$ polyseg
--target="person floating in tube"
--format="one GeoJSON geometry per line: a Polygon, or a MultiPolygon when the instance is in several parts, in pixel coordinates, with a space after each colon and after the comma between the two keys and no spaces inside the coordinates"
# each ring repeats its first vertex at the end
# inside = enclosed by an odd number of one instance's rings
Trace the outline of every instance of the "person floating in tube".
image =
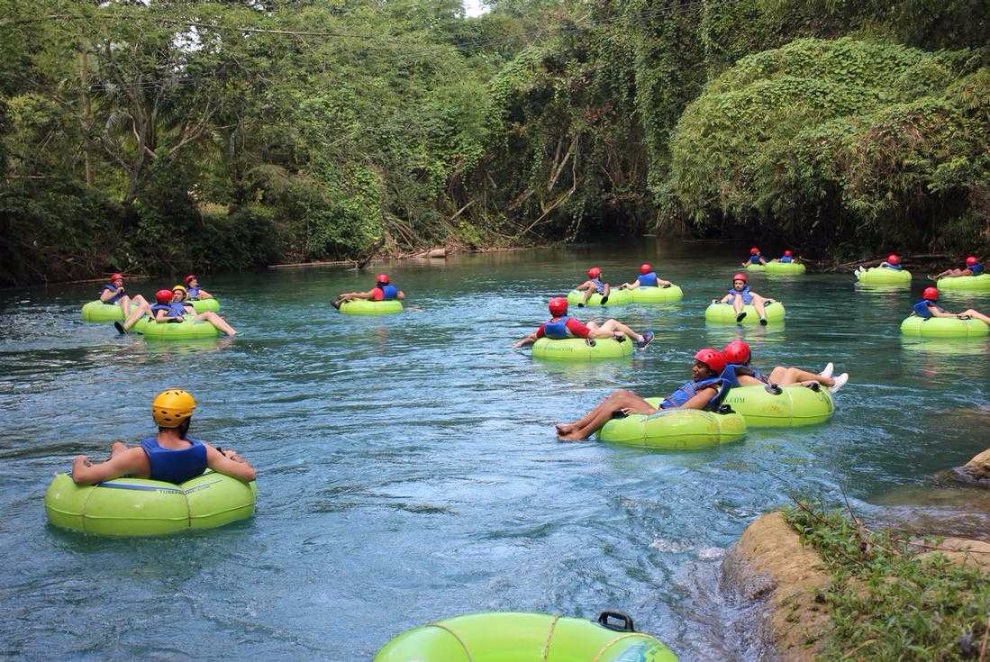
{"type": "Polygon", "coordinates": [[[189,273],[183,280],[184,283],[187,289],[187,296],[188,300],[202,300],[214,298],[212,294],[200,287],[197,276],[189,273]]]}
{"type": "Polygon", "coordinates": [[[798,384],[814,388],[825,386],[831,393],[835,393],[848,382],[849,375],[845,372],[833,378],[834,364],[829,362],[821,372],[815,373],[794,367],[775,366],[768,376],[751,367],[751,350],[746,342],[738,339],[730,342],[722,349],[727,365],[721,376],[730,387],[758,385],[763,386],[784,386],[798,384]]]}
{"type": "Polygon", "coordinates": [[[546,337],[551,339],[584,338],[590,340],[602,338],[613,338],[618,341],[632,340],[641,349],[646,347],[654,338],[653,331],[645,331],[641,334],[615,319],[609,319],[600,325],[590,321],[587,325],[574,318],[567,316],[568,304],[565,297],[555,297],[549,301],[548,308],[552,318],[522,339],[514,343],[512,347],[517,348],[535,343],[539,338],[546,337]]]}
{"type": "Polygon", "coordinates": [[[724,381],[720,376],[726,365],[725,359],[721,352],[710,347],[698,351],[694,356],[695,361],[691,368],[692,379],[683,384],[660,403],[659,408],[652,405],[646,400],[632,391],[622,389],[612,392],[595,407],[576,421],[555,425],[558,439],[562,441],[580,441],[588,438],[615,416],[635,414],[651,415],[663,410],[680,408],[716,411],[726,390],[724,381]]]}
{"type": "Polygon", "coordinates": [[[766,261],[757,247],[752,247],[750,250],[750,254],[746,261],[740,264],[745,267],[751,265],[765,265],[766,261]]]}
{"type": "Polygon", "coordinates": [[[584,293],[582,301],[578,303],[578,307],[584,307],[592,295],[596,293],[601,296],[601,306],[606,305],[610,292],[610,285],[601,279],[602,270],[598,266],[589,268],[587,272],[588,280],[576,286],[575,289],[584,293]]]}
{"type": "Polygon", "coordinates": [[[990,325],[990,317],[972,308],[960,313],[951,313],[946,311],[937,305],[938,295],[938,290],[934,287],[928,287],[923,290],[922,299],[912,305],[912,315],[927,319],[934,317],[966,319],[978,319],[990,325]]]}
{"type": "Polygon", "coordinates": [[[759,317],[759,323],[764,326],[768,324],[765,312],[765,305],[776,300],[764,297],[750,290],[746,274],[738,273],[733,276],[732,283],[732,288],[728,290],[727,294],[720,299],[713,299],[712,303],[731,303],[736,314],[736,322],[741,323],[748,313],[742,309],[744,305],[752,305],[759,317]]]}
{"type": "Polygon", "coordinates": [[[983,267],[975,256],[968,256],[965,260],[965,267],[962,269],[948,269],[934,276],[930,276],[930,280],[937,280],[943,278],[950,278],[976,276],[984,272],[983,267]]]}
{"type": "MultiPolygon", "coordinates": [[[[902,267],[900,263],[900,259],[898,255],[893,253],[887,256],[886,260],[880,262],[878,266],[880,267],[897,271],[901,271],[902,267]]],[[[855,271],[856,275],[860,275],[866,271],[866,266],[859,266],[855,271]]]]}
{"type": "Polygon", "coordinates": [[[331,305],[339,310],[342,303],[358,300],[383,301],[394,300],[401,300],[405,298],[404,293],[395,286],[391,284],[387,274],[381,273],[376,276],[376,283],[374,287],[366,292],[352,292],[339,294],[335,300],[331,305]]]}
{"type": "Polygon", "coordinates": [[[126,294],[123,276],[119,273],[112,273],[109,278],[109,282],[103,285],[100,291],[99,300],[105,304],[119,304],[125,318],[130,314],[132,302],[136,307],[147,306],[148,302],[142,295],[137,294],[132,297],[126,294]]]}
{"type": "Polygon", "coordinates": [[[255,472],[254,468],[234,450],[216,447],[188,436],[192,414],[197,405],[190,393],[180,389],[169,389],[158,394],[152,402],[152,416],[158,427],[157,434],[142,440],[137,447],[129,447],[122,441],[112,441],[109,460],[95,465],[84,454],[74,457],[72,468],[72,479],[78,485],[91,485],[125,476],[144,478],[180,484],[203,473],[207,468],[246,482],[254,481],[255,472]]]}
{"type": "Polygon", "coordinates": [[[618,289],[633,289],[641,287],[647,288],[650,287],[670,287],[673,283],[669,281],[659,278],[653,269],[652,265],[648,263],[642,263],[639,268],[640,275],[632,282],[619,285],[618,289]]]}

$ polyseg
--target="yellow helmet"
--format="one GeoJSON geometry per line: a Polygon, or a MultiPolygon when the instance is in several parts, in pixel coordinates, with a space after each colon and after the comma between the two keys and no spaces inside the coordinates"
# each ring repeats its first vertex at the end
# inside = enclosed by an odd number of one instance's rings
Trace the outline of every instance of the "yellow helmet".
{"type": "Polygon", "coordinates": [[[176,284],[178,285],[173,286],[172,291],[180,290],[184,293],[187,293],[188,291],[186,287],[180,284],[176,284]]]}
{"type": "Polygon", "coordinates": [[[191,417],[196,406],[196,402],[188,392],[178,389],[169,389],[158,394],[152,402],[152,415],[154,420],[159,427],[172,428],[178,427],[185,420],[191,417]]]}

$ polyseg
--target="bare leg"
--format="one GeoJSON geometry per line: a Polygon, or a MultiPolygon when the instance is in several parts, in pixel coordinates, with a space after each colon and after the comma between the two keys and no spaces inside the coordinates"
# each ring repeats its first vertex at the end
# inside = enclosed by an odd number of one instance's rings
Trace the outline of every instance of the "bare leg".
{"type": "Polygon", "coordinates": [[[565,441],[577,441],[586,439],[599,429],[618,412],[649,414],[658,411],[639,396],[629,390],[620,390],[612,393],[587,414],[573,423],[557,426],[558,439],[565,441]]]}
{"type": "Polygon", "coordinates": [[[215,327],[229,336],[235,335],[237,332],[220,316],[213,312],[206,312],[195,315],[192,319],[201,320],[205,320],[212,324],[215,327]]]}
{"type": "Polygon", "coordinates": [[[980,320],[990,325],[990,317],[970,308],[969,310],[959,314],[963,316],[968,316],[972,318],[980,320]]]}
{"type": "Polygon", "coordinates": [[[734,310],[737,314],[741,312],[744,306],[743,301],[741,296],[735,295],[732,300],[732,305],[734,310]]]}
{"type": "Polygon", "coordinates": [[[643,336],[637,333],[626,325],[614,319],[609,319],[596,329],[591,327],[593,323],[588,325],[594,331],[605,332],[614,334],[618,332],[639,343],[643,340],[643,336]]]}
{"type": "Polygon", "coordinates": [[[122,310],[123,314],[126,319],[130,313],[130,305],[131,301],[130,297],[125,295],[120,300],[120,306],[122,310]]]}
{"type": "Polygon", "coordinates": [[[138,304],[135,310],[133,310],[129,316],[125,317],[125,320],[122,326],[125,332],[134,326],[135,323],[140,320],[143,316],[147,315],[151,316],[152,314],[150,307],[146,302],[138,304]]]}
{"type": "Polygon", "coordinates": [[[777,366],[771,372],[768,378],[771,383],[781,386],[791,385],[808,382],[816,382],[827,387],[835,385],[833,377],[826,377],[797,368],[791,367],[777,366]]]}
{"type": "Polygon", "coordinates": [[[762,297],[757,295],[753,295],[753,304],[754,308],[758,315],[761,319],[765,319],[766,316],[764,307],[767,300],[762,297]]]}

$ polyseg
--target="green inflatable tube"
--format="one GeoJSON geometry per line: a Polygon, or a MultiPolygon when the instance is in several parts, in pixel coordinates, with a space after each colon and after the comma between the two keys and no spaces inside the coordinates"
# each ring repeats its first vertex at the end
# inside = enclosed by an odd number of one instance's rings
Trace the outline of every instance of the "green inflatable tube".
{"type": "Polygon", "coordinates": [[[963,292],[975,292],[990,291],[990,273],[986,273],[975,276],[945,277],[938,280],[935,284],[940,291],[963,292]]]}
{"type": "Polygon", "coordinates": [[[925,319],[917,316],[910,316],[901,323],[901,333],[907,336],[933,338],[978,338],[990,335],[990,326],[981,320],[971,319],[964,320],[956,318],[934,317],[925,319]]]}
{"type": "Polygon", "coordinates": [[[806,267],[804,264],[795,262],[786,263],[782,263],[776,260],[772,260],[765,265],[765,273],[769,274],[784,275],[793,275],[804,274],[806,271],[806,267]]]}
{"type": "Polygon", "coordinates": [[[862,271],[856,272],[856,277],[859,284],[866,285],[891,285],[910,286],[912,276],[910,272],[905,270],[898,270],[881,267],[873,267],[862,271]]]}
{"type": "Polygon", "coordinates": [[[132,332],[143,334],[147,339],[172,340],[215,338],[220,334],[219,330],[207,321],[189,319],[192,316],[186,315],[183,322],[155,322],[145,316],[132,326],[132,332]]]}
{"type": "Polygon", "coordinates": [[[107,304],[99,300],[95,300],[84,304],[81,309],[81,316],[83,321],[94,323],[103,323],[124,320],[123,312],[119,303],[107,304]]]}
{"type": "Polygon", "coordinates": [[[667,287],[645,287],[641,286],[630,290],[623,290],[623,292],[628,292],[632,303],[644,304],[659,303],[666,303],[679,301],[683,299],[683,290],[678,286],[673,284],[667,287]]]}
{"type": "Polygon", "coordinates": [[[765,265],[757,263],[747,263],[745,269],[750,272],[764,272],[766,268],[765,265]]]}
{"type": "Polygon", "coordinates": [[[581,338],[551,339],[543,337],[537,340],[532,347],[532,356],[541,359],[572,361],[583,361],[620,358],[630,356],[633,352],[634,343],[628,339],[621,342],[611,338],[594,339],[594,346],[586,340],[581,338]]]}
{"type": "MultiPolygon", "coordinates": [[[[736,324],[736,313],[732,305],[727,303],[712,303],[706,308],[705,315],[706,321],[713,324],[725,325],[736,324]]],[[[765,304],[764,309],[768,323],[782,323],[785,316],[785,307],[779,302],[775,301],[765,304]]],[[[741,323],[748,325],[757,325],[760,319],[754,307],[750,304],[742,306],[747,315],[741,323]]]]}
{"type": "MultiPolygon", "coordinates": [[[[599,440],[638,447],[667,450],[694,450],[711,448],[742,440],[746,434],[747,426],[745,419],[738,413],[719,413],[689,409],[669,409],[650,415],[635,414],[610,420],[598,431],[599,440]]],[[[658,406],[661,398],[646,398],[652,405],[658,406]]]]}
{"type": "Polygon", "coordinates": [[[44,500],[48,521],[57,527],[96,535],[126,537],[164,535],[195,529],[209,529],[251,517],[254,513],[256,494],[256,482],[245,483],[235,478],[207,470],[207,472],[179,485],[141,478],[121,478],[90,486],[77,486],[68,474],[57,473],[47,488],[44,500]]]}
{"type": "MultiPolygon", "coordinates": [[[[612,288],[605,306],[613,306],[629,304],[632,300],[631,291],[627,290],[620,290],[617,288],[612,288]]],[[[574,305],[580,304],[583,300],[584,292],[577,290],[571,290],[566,297],[569,304],[574,305]]],[[[600,295],[596,293],[591,295],[586,305],[592,307],[602,306],[600,295]]]]}
{"type": "Polygon", "coordinates": [[[378,651],[373,662],[661,662],[677,662],[677,656],[660,641],[643,633],[613,630],[594,622],[576,618],[532,613],[506,612],[469,614],[418,627],[399,634],[378,651]]]}
{"type": "Polygon", "coordinates": [[[211,312],[218,312],[220,308],[220,304],[217,298],[211,298],[207,299],[191,299],[186,302],[193,306],[196,313],[211,312]]]}
{"type": "Polygon", "coordinates": [[[353,315],[384,315],[401,313],[403,310],[403,304],[398,300],[377,301],[365,300],[352,300],[354,301],[345,302],[340,305],[339,311],[344,314],[353,315]]]}
{"type": "Polygon", "coordinates": [[[799,427],[813,425],[828,421],[833,416],[834,406],[830,393],[823,387],[816,390],[801,385],[779,386],[779,392],[772,391],[763,386],[749,386],[730,388],[722,403],[728,405],[745,419],[748,427],[799,427]]]}

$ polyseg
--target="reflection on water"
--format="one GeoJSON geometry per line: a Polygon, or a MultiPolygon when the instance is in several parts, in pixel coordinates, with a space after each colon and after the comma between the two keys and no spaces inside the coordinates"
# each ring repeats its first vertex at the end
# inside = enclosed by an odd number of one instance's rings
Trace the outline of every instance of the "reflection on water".
{"type": "Polygon", "coordinates": [[[333,269],[270,271],[209,279],[238,335],[199,342],[154,342],[79,321],[79,306],[94,297],[93,284],[0,294],[6,324],[0,327],[0,509],[6,572],[0,576],[2,650],[15,658],[70,656],[95,658],[261,656],[279,659],[368,660],[389,637],[411,626],[464,612],[512,609],[592,617],[604,609],[621,609],[688,659],[752,659],[759,655],[745,632],[752,616],[743,607],[723,602],[716,585],[720,558],[752,518],[801,494],[847,495],[857,507],[876,513],[869,503],[925,503],[923,513],[965,512],[969,498],[963,491],[951,505],[932,502],[931,474],[963,463],[990,444],[985,410],[990,373],[986,341],[943,352],[940,345],[902,341],[898,326],[912,304],[911,291],[868,292],[855,289],[852,276],[809,274],[784,280],[751,274],[752,289],[784,302],[788,317],[784,326],[708,326],[703,313],[711,299],[725,291],[743,253],[703,242],[675,245],[649,244],[453,256],[447,260],[376,265],[408,294],[406,313],[385,318],[344,317],[328,305],[337,292],[370,288],[373,274],[333,269]],[[193,433],[243,452],[259,470],[257,516],[229,528],[162,540],[101,540],[57,532],[46,525],[41,504],[47,481],[79,452],[101,458],[114,437],[134,441],[151,432],[148,404],[156,391],[179,385],[198,398],[193,433]],[[702,346],[720,347],[736,337],[750,342],[758,369],[794,365],[817,370],[830,360],[851,376],[827,425],[795,430],[752,430],[743,443],[696,453],[659,453],[598,443],[560,444],[552,423],[576,418],[616,387],[663,395],[689,378],[693,354],[702,346]],[[510,345],[547,319],[546,301],[571,289],[595,263],[615,282],[630,280],[643,260],[684,289],[680,303],[571,310],[582,321],[616,318],[636,329],[655,329],[657,340],[628,359],[582,364],[538,361],[510,345]],[[149,612],[184,632],[146,627],[149,612]]]}

